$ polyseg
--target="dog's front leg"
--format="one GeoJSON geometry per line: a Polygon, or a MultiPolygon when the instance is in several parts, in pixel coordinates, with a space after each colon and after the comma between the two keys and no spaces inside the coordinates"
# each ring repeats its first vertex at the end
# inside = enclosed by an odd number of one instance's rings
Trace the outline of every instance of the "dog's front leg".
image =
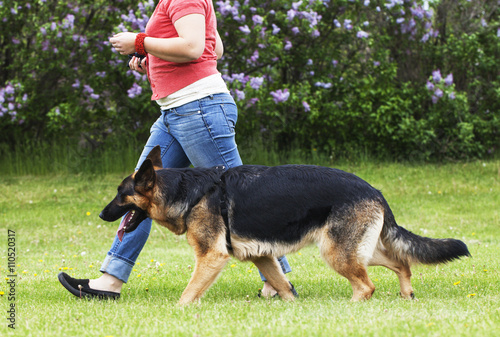
{"type": "Polygon", "coordinates": [[[209,251],[208,253],[201,255],[197,254],[195,268],[189,283],[183,293],[179,301],[179,305],[185,305],[193,302],[201,298],[204,293],[214,282],[222,270],[229,259],[230,258],[228,254],[217,251],[209,251]]]}
{"type": "Polygon", "coordinates": [[[257,267],[262,273],[273,288],[277,291],[279,295],[282,299],[291,301],[295,300],[295,296],[293,295],[290,283],[282,271],[276,258],[269,256],[261,256],[263,257],[258,257],[251,260],[257,267]]]}

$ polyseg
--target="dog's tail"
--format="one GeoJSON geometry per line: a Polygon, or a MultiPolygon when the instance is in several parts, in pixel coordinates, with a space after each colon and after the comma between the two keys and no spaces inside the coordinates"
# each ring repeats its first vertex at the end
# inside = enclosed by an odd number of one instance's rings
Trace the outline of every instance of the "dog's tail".
{"type": "Polygon", "coordinates": [[[434,239],[417,235],[397,225],[391,211],[387,206],[384,223],[381,235],[381,239],[391,258],[409,265],[417,263],[428,264],[436,264],[449,262],[464,256],[470,256],[469,250],[464,242],[454,239],[434,239]]]}

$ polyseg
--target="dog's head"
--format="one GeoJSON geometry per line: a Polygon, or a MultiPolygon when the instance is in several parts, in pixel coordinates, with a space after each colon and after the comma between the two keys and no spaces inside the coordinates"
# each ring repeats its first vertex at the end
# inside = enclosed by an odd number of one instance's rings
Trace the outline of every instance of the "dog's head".
{"type": "Polygon", "coordinates": [[[160,146],[156,146],[149,154],[139,169],[131,175],[124,179],[118,188],[118,192],[114,199],[102,210],[99,216],[103,220],[111,222],[115,221],[126,214],[119,226],[118,235],[134,231],[141,222],[149,216],[147,212],[156,182],[156,176],[155,169],[162,169],[161,152],[160,146]]]}

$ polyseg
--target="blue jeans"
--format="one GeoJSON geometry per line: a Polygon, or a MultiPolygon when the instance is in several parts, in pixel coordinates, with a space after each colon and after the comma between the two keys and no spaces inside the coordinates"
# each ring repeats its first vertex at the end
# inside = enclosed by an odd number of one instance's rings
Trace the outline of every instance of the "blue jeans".
{"type": "MultiPolygon", "coordinates": [[[[235,140],[235,127],[237,120],[237,107],[232,97],[228,94],[216,94],[186,104],[178,107],[162,111],[161,115],[151,128],[151,133],[138,162],[136,170],[138,169],[154,146],[160,145],[163,165],[166,168],[183,168],[192,165],[196,167],[210,167],[222,165],[226,167],[234,167],[242,164],[235,140]]],[[[123,281],[127,282],[137,259],[148,238],[153,220],[147,218],[133,232],[125,233],[121,242],[116,235],[111,248],[102,264],[100,271],[108,273],[123,281]]],[[[285,273],[292,271],[285,256],[278,260],[285,273]]],[[[261,279],[266,280],[261,273],[261,279]]]]}

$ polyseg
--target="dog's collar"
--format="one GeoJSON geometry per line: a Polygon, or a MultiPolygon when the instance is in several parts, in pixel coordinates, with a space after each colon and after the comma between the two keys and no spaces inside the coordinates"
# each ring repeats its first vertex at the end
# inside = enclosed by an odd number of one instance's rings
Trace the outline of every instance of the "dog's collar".
{"type": "Polygon", "coordinates": [[[226,230],[226,246],[228,250],[232,250],[230,231],[228,213],[228,211],[226,199],[226,192],[224,176],[225,166],[219,166],[216,168],[222,171],[222,172],[219,179],[220,193],[220,212],[224,222],[226,230]]]}

